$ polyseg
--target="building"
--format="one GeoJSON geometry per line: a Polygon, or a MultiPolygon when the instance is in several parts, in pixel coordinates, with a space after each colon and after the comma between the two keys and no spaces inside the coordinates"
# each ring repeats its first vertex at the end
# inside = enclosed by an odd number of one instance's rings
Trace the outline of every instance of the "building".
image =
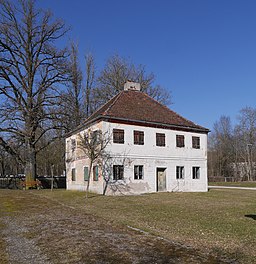
{"type": "Polygon", "coordinates": [[[208,190],[207,173],[207,135],[209,130],[182,117],[141,91],[138,83],[126,82],[124,90],[110,100],[93,114],[80,126],[66,137],[66,154],[67,190],[86,190],[90,161],[79,146],[80,135],[89,131],[95,135],[97,131],[102,131],[100,135],[109,138],[104,150],[106,158],[102,158],[94,162],[91,174],[90,191],[102,194],[105,189],[107,194],[137,194],[166,191],[171,192],[204,192],[208,190]]]}

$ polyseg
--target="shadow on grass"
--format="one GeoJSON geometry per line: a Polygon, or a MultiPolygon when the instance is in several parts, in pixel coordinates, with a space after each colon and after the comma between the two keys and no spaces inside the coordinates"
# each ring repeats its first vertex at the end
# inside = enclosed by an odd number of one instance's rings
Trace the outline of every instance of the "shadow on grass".
{"type": "Polygon", "coordinates": [[[256,214],[247,214],[249,215],[245,215],[245,217],[252,218],[254,220],[256,220],[256,214]]]}

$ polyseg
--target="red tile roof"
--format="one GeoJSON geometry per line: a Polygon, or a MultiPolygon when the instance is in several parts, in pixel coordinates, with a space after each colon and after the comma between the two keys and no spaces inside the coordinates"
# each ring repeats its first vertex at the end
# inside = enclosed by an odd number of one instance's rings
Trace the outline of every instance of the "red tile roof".
{"type": "Polygon", "coordinates": [[[132,123],[138,125],[160,127],[170,128],[178,130],[191,131],[195,131],[203,133],[207,133],[210,131],[208,129],[198,125],[184,118],[160,103],[141,91],[127,90],[128,91],[123,91],[118,94],[111,99],[104,105],[95,112],[86,120],[84,124],[85,126],[99,119],[103,120],[107,120],[112,122],[125,123],[132,123]]]}

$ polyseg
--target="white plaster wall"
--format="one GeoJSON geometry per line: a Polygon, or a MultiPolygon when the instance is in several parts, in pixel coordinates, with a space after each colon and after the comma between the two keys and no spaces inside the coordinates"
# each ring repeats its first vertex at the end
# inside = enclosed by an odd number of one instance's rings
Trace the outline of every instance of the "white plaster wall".
{"type": "MultiPolygon", "coordinates": [[[[178,131],[166,129],[127,125],[104,122],[101,122],[90,128],[93,130],[101,128],[103,133],[108,132],[112,136],[112,132],[113,128],[124,129],[125,133],[124,138],[124,144],[116,144],[111,141],[105,150],[112,155],[112,165],[120,165],[124,164],[124,180],[112,182],[111,179],[108,185],[107,194],[134,194],[156,192],[157,188],[156,168],[166,168],[166,191],[181,191],[185,192],[202,191],[207,191],[208,187],[207,176],[207,134],[178,131]],[[133,130],[144,131],[144,145],[133,145],[133,130]],[[143,165],[144,171],[144,176],[143,180],[134,180],[134,165],[143,165]],[[165,140],[166,146],[162,147],[156,146],[156,133],[165,133],[165,140]],[[184,180],[176,180],[176,166],[184,166],[185,172],[184,180]],[[176,148],[176,135],[185,135],[185,148],[176,148]],[[192,149],[192,136],[200,137],[200,149],[192,149]],[[200,179],[192,179],[192,166],[200,167],[200,179]]],[[[67,163],[67,189],[84,190],[86,189],[87,182],[84,182],[83,175],[83,166],[89,166],[89,160],[70,151],[66,143],[66,156],[72,156],[73,160],[67,163]],[[76,167],[77,171],[76,173],[77,177],[75,182],[71,182],[71,171],[72,167],[76,167]]],[[[103,193],[104,181],[100,171],[99,174],[99,182],[90,181],[90,190],[99,193],[103,193]]],[[[65,140],[68,142],[72,138],[76,138],[76,135],[73,135],[65,140]]]]}
{"type": "MultiPolygon", "coordinates": [[[[77,147],[74,151],[71,150],[71,146],[70,145],[71,139],[75,139],[77,143],[79,139],[79,134],[80,133],[78,133],[66,138],[66,177],[67,189],[70,190],[76,190],[85,191],[87,186],[87,181],[84,181],[84,168],[86,165],[89,169],[89,160],[84,154],[82,150],[77,147]],[[76,180],[72,182],[72,168],[76,168],[76,180]]],[[[90,191],[98,193],[102,193],[103,191],[103,180],[101,171],[99,168],[99,176],[98,181],[93,181],[93,175],[92,177],[93,172],[91,170],[90,185],[90,191]]],[[[98,123],[90,127],[90,130],[94,131],[95,130],[102,129],[102,123],[98,123]]],[[[84,131],[80,132],[81,133],[85,132],[88,130],[86,128],[84,131]]],[[[94,165],[98,165],[96,162],[94,165]]]]}
{"type": "Polygon", "coordinates": [[[122,157],[125,159],[130,161],[130,166],[125,168],[124,176],[126,184],[129,184],[133,193],[154,192],[157,190],[157,185],[156,168],[166,168],[166,183],[167,191],[182,191],[186,192],[197,191],[208,191],[207,170],[207,134],[186,132],[166,129],[145,127],[111,123],[104,122],[102,127],[106,131],[112,132],[113,128],[124,129],[125,133],[124,138],[124,144],[118,144],[111,142],[107,148],[113,157],[122,157]],[[144,131],[144,145],[133,145],[133,130],[144,131]],[[144,180],[134,180],[133,171],[134,165],[143,165],[144,169],[144,180]],[[164,133],[166,146],[162,147],[156,146],[156,133],[164,133]],[[185,172],[184,180],[176,180],[176,166],[184,166],[185,172]],[[176,148],[176,135],[184,135],[185,139],[185,148],[176,148]],[[200,149],[192,149],[192,136],[200,137],[200,149]],[[192,179],[192,167],[200,167],[200,179],[192,179]]]}

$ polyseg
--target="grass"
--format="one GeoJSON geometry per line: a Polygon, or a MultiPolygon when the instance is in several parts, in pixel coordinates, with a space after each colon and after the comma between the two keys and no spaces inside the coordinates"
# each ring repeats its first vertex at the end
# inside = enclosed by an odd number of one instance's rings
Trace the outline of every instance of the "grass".
{"type": "Polygon", "coordinates": [[[212,190],[207,193],[161,193],[136,196],[108,197],[97,196],[90,198],[86,201],[83,193],[79,193],[70,191],[62,192],[45,193],[46,196],[52,197],[72,206],[85,208],[86,212],[115,223],[120,223],[138,228],[163,237],[172,240],[198,248],[203,248],[215,251],[223,250],[233,254],[242,254],[244,259],[254,259],[256,256],[255,243],[256,245],[256,223],[253,217],[256,216],[256,195],[255,191],[232,190],[212,190]]]}
{"type": "Polygon", "coordinates": [[[5,227],[1,222],[0,224],[0,255],[1,263],[5,264],[6,262],[6,264],[9,263],[8,255],[6,251],[6,243],[4,239],[3,238],[2,230],[3,231],[5,227]]]}
{"type": "Polygon", "coordinates": [[[212,186],[225,186],[240,187],[252,187],[256,188],[256,182],[249,182],[245,181],[247,182],[209,182],[209,185],[212,186]]]}
{"type": "MultiPolygon", "coordinates": [[[[136,196],[130,196],[106,197],[90,194],[89,198],[85,200],[85,193],[72,191],[59,190],[51,192],[47,190],[39,191],[12,191],[18,195],[13,195],[6,199],[5,205],[0,206],[0,221],[1,219],[1,210],[9,214],[16,215],[18,208],[23,211],[26,206],[26,199],[21,203],[14,199],[21,193],[31,193],[36,194],[37,200],[47,202],[48,210],[56,210],[50,206],[55,202],[55,207],[63,205],[76,209],[83,215],[90,215],[96,219],[100,219],[101,223],[108,223],[112,225],[127,226],[138,228],[150,233],[178,243],[181,243],[203,251],[221,255],[226,254],[231,257],[237,259],[242,263],[254,263],[256,256],[256,191],[232,190],[211,190],[206,193],[159,193],[136,196]]],[[[31,205],[30,210],[36,210],[36,205],[31,205]]],[[[4,246],[0,242],[0,252],[4,246]]],[[[0,230],[5,227],[0,225],[0,230]]]]}

